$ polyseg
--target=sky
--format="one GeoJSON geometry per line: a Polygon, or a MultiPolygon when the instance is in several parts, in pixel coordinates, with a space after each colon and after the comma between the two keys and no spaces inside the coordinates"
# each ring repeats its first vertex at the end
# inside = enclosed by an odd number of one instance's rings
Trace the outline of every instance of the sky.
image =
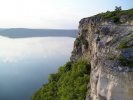
{"type": "Polygon", "coordinates": [[[122,6],[122,9],[128,9],[133,8],[133,0],[0,0],[0,28],[39,28],[60,29],[77,29],[78,27],[78,23],[82,18],[87,17],[94,15],[98,13],[105,12],[108,10],[114,10],[115,6],[122,6]]]}

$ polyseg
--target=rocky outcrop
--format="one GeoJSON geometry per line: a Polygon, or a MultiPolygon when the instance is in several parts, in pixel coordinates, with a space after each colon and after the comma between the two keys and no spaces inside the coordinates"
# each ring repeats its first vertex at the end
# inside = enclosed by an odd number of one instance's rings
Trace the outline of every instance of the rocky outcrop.
{"type": "Polygon", "coordinates": [[[111,20],[102,18],[98,16],[94,16],[92,17],[82,19],[79,23],[79,33],[77,38],[74,44],[74,47],[71,58],[71,61],[75,61],[80,58],[84,58],[88,60],[91,64],[91,74],[90,83],[88,86],[88,92],[86,98],[86,100],[133,100],[133,20],[128,20],[128,17],[126,17],[120,16],[119,22],[120,21],[125,21],[121,23],[116,23],[111,20]]]}

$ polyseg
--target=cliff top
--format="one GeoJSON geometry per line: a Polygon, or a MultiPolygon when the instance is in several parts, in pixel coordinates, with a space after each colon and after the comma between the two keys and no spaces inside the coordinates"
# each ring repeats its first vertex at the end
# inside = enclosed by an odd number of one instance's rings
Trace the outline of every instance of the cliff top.
{"type": "Polygon", "coordinates": [[[133,23],[131,22],[133,19],[133,8],[128,10],[115,9],[115,11],[108,11],[104,13],[102,13],[89,17],[81,19],[82,20],[78,23],[82,24],[86,22],[88,23],[89,22],[96,22],[97,23],[102,22],[106,22],[112,24],[128,24],[133,25],[133,23]]]}
{"type": "Polygon", "coordinates": [[[130,10],[119,10],[111,11],[113,12],[108,11],[105,13],[98,14],[91,17],[84,18],[80,20],[79,27],[78,36],[75,42],[74,43],[74,49],[72,53],[71,60],[74,61],[75,61],[80,58],[84,58],[88,59],[88,62],[90,62],[92,66],[92,68],[95,68],[98,61],[100,60],[101,61],[99,62],[104,64],[100,66],[106,66],[112,69],[113,70],[120,72],[133,72],[133,9],[128,9],[130,10]],[[95,62],[94,65],[92,64],[93,60],[95,62]]]}

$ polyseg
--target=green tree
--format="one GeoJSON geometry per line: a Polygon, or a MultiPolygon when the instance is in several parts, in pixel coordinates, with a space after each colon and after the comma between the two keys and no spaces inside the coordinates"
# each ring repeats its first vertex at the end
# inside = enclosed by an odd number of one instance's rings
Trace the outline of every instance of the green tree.
{"type": "Polygon", "coordinates": [[[121,6],[117,7],[119,6],[115,6],[115,11],[121,11],[122,10],[121,6]]]}

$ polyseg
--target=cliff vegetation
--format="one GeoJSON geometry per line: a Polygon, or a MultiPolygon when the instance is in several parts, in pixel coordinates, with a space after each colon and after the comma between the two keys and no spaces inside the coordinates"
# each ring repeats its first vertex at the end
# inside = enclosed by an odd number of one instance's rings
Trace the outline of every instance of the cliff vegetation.
{"type": "Polygon", "coordinates": [[[121,7],[116,7],[114,11],[108,11],[105,13],[101,13],[95,16],[100,17],[105,20],[109,20],[117,24],[121,24],[126,22],[128,20],[133,20],[133,9],[126,10],[122,10],[121,7]]]}
{"type": "Polygon", "coordinates": [[[70,62],[67,63],[63,66],[59,68],[58,72],[49,76],[49,80],[47,84],[44,84],[42,88],[40,89],[32,96],[32,100],[84,100],[86,96],[87,89],[87,85],[89,82],[90,66],[87,62],[88,61],[82,60],[78,60],[78,61],[74,63],[70,62]]]}

